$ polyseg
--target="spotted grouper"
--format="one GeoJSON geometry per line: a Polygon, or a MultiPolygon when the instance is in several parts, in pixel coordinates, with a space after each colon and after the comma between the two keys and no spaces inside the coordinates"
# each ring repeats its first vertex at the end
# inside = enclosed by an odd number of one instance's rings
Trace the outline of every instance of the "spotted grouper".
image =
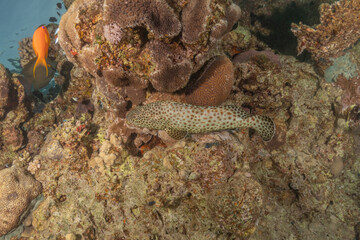
{"type": "Polygon", "coordinates": [[[244,128],[246,127],[254,129],[262,138],[265,142],[271,140],[275,132],[275,126],[272,120],[268,116],[251,115],[242,109],[242,108],[230,105],[224,106],[210,106],[206,107],[176,102],[166,101],[158,101],[145,105],[136,107],[127,114],[126,119],[128,124],[138,127],[142,127],[150,129],[164,130],[172,137],[176,139],[180,139],[184,137],[189,133],[202,133],[234,129],[244,128]]]}

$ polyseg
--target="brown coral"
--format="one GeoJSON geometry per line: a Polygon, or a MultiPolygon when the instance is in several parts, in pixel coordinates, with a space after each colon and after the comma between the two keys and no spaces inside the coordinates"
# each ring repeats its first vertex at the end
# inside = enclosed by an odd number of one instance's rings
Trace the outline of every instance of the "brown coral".
{"type": "MultiPolygon", "coordinates": [[[[79,52],[83,44],[82,44],[79,31],[77,31],[76,26],[80,21],[80,15],[84,16],[85,9],[91,9],[95,8],[98,1],[94,0],[79,0],[74,2],[63,16],[60,21],[58,37],[60,46],[63,48],[68,59],[70,61],[74,63],[78,63],[80,59],[76,59],[80,56],[74,54],[79,52]]],[[[100,54],[95,52],[95,49],[89,49],[80,55],[87,55],[89,64],[81,64],[90,74],[95,74],[96,66],[94,59],[100,54]],[[89,53],[94,53],[93,56],[89,53]]],[[[81,59],[86,60],[86,57],[81,59]]]]}
{"type": "Polygon", "coordinates": [[[24,137],[22,132],[21,129],[12,126],[4,129],[3,128],[2,135],[4,139],[4,143],[10,148],[14,150],[15,150],[19,149],[22,145],[24,137]]]}
{"type": "Polygon", "coordinates": [[[196,81],[193,86],[190,87],[185,97],[185,102],[196,105],[209,106],[214,106],[219,105],[224,102],[229,95],[231,90],[234,83],[234,72],[232,63],[227,57],[223,56],[218,56],[211,62],[208,65],[201,76],[196,81]]]}
{"type": "Polygon", "coordinates": [[[40,194],[42,189],[41,184],[37,181],[27,172],[24,169],[14,166],[13,167],[1,170],[0,173],[0,236],[4,235],[18,225],[21,216],[25,211],[28,207],[30,203],[34,198],[40,194]]]}
{"type": "Polygon", "coordinates": [[[127,73],[132,73],[145,81],[149,79],[157,91],[173,92],[185,86],[191,74],[199,69],[203,63],[214,55],[207,55],[208,48],[202,48],[210,42],[205,39],[201,43],[201,48],[194,45],[185,47],[181,44],[181,39],[175,38],[182,32],[184,43],[195,41],[202,34],[209,36],[212,26],[219,22],[225,21],[226,26],[216,33],[214,39],[220,38],[238,18],[239,8],[229,3],[221,3],[218,7],[216,1],[198,1],[169,6],[166,1],[117,1],[113,0],[101,1],[88,1],[80,0],[75,2],[62,19],[60,23],[59,42],[64,49],[69,60],[82,66],[94,76],[102,76],[105,71],[113,66],[121,69],[127,73]],[[199,6],[205,7],[208,11],[202,12],[201,23],[193,22],[194,18],[198,18],[199,6]],[[183,30],[177,13],[183,10],[182,17],[183,30]],[[196,9],[195,14],[188,9],[196,9]],[[203,61],[198,61],[198,54],[203,61]],[[187,36],[195,33],[195,37],[187,36]],[[141,27],[147,27],[147,32],[141,27]]]}
{"type": "Polygon", "coordinates": [[[329,60],[330,57],[336,57],[342,54],[343,51],[353,45],[360,37],[360,20],[359,16],[360,8],[360,1],[356,0],[340,0],[331,5],[327,4],[322,4],[320,8],[320,21],[321,23],[314,28],[307,26],[301,23],[298,25],[293,23],[291,30],[298,39],[298,54],[302,53],[303,50],[308,50],[316,61],[322,59],[329,60]]]}
{"type": "Polygon", "coordinates": [[[199,40],[200,36],[205,32],[207,23],[207,18],[211,11],[210,6],[210,0],[192,0],[187,4],[183,10],[182,15],[182,21],[183,25],[182,38],[185,43],[192,44],[199,40]]]}
{"type": "Polygon", "coordinates": [[[96,81],[97,90],[106,98],[102,101],[120,116],[125,116],[127,103],[126,104],[125,95],[125,90],[122,88],[116,87],[111,85],[106,82],[104,78],[97,77],[95,83],[96,81]]]}
{"type": "Polygon", "coordinates": [[[164,0],[135,0],[131,1],[111,0],[105,0],[104,5],[104,21],[109,24],[115,24],[119,28],[118,31],[123,28],[129,27],[142,26],[142,25],[146,26],[148,31],[153,33],[158,38],[165,37],[172,37],[178,35],[181,29],[181,24],[174,12],[164,0]]]}
{"type": "Polygon", "coordinates": [[[171,47],[164,43],[160,41],[155,40],[147,44],[147,48],[151,51],[151,56],[155,64],[155,69],[151,75],[150,81],[155,89],[159,91],[173,92],[182,88],[186,85],[189,80],[192,70],[192,64],[190,60],[186,58],[184,51],[178,47],[178,51],[174,51],[171,47]]]}

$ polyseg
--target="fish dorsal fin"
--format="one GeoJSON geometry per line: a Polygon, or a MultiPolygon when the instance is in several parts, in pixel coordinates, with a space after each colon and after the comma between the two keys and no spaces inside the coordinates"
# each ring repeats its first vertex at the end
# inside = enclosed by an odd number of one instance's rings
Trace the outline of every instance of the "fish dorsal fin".
{"type": "Polygon", "coordinates": [[[223,108],[232,112],[237,116],[243,119],[245,119],[251,116],[251,114],[246,111],[241,107],[239,107],[235,105],[226,105],[224,106],[223,107],[223,108]]]}
{"type": "Polygon", "coordinates": [[[172,129],[167,129],[165,130],[167,134],[171,137],[176,140],[180,140],[184,138],[187,134],[187,132],[183,131],[176,130],[172,129]]]}

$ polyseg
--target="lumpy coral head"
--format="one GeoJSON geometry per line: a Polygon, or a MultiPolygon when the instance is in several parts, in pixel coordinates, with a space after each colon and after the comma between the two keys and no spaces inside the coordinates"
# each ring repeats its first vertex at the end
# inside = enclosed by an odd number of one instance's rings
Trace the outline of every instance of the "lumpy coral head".
{"type": "Polygon", "coordinates": [[[205,106],[215,106],[219,105],[224,102],[229,95],[231,91],[232,87],[234,83],[234,74],[233,65],[231,61],[225,56],[216,56],[208,65],[201,76],[197,79],[193,85],[189,87],[185,96],[185,101],[190,104],[205,106]]]}

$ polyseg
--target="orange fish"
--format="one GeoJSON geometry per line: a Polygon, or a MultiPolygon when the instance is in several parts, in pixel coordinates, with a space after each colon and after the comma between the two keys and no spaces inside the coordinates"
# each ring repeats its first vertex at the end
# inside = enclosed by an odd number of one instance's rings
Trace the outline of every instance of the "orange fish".
{"type": "Polygon", "coordinates": [[[33,76],[35,79],[35,71],[37,67],[39,64],[45,67],[46,69],[46,76],[48,76],[48,70],[47,66],[46,59],[48,56],[48,50],[50,43],[50,38],[49,33],[46,27],[44,26],[40,26],[40,27],[36,29],[33,35],[33,39],[32,44],[33,44],[33,48],[37,57],[37,59],[33,69],[33,76]]]}

